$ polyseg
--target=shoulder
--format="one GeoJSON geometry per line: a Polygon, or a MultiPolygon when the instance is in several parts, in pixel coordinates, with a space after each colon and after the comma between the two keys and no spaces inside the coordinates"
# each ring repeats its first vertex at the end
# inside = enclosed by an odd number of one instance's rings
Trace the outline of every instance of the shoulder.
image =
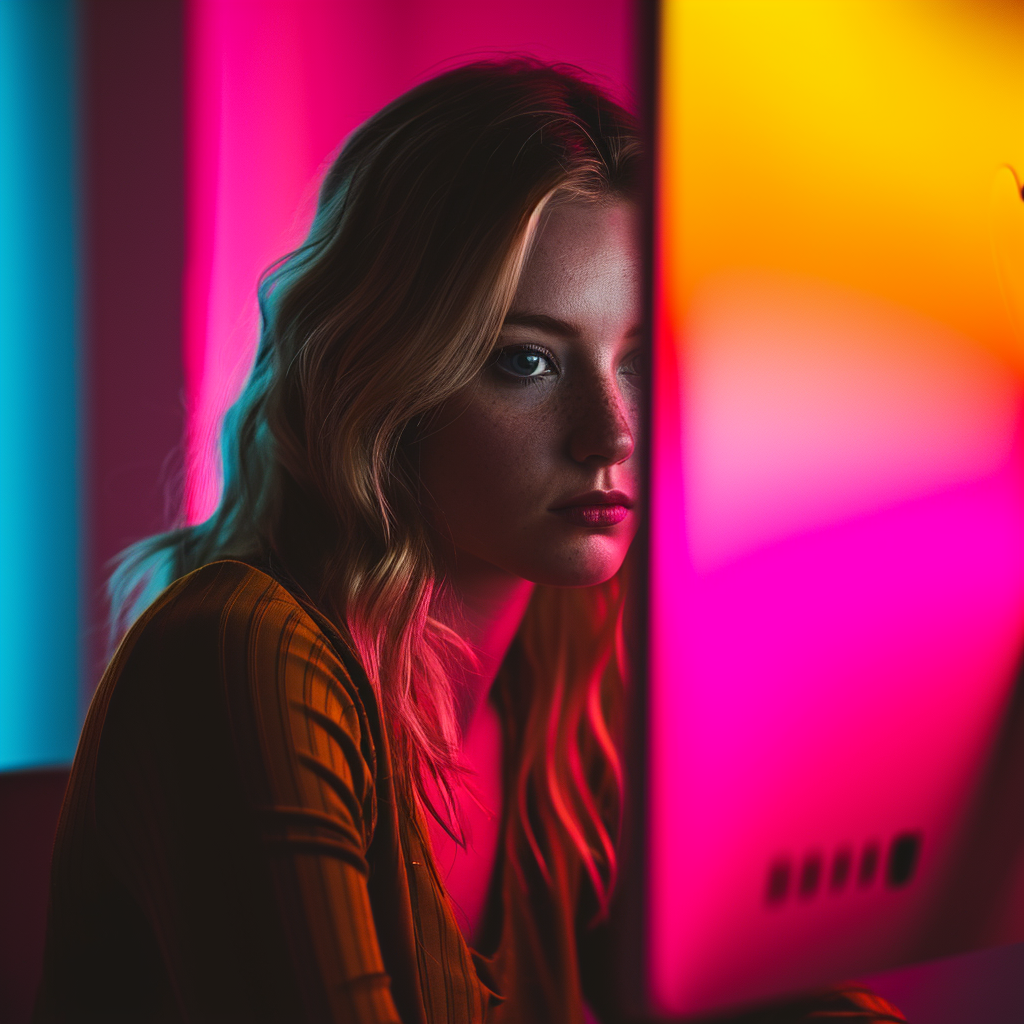
{"type": "Polygon", "coordinates": [[[365,675],[350,645],[324,617],[306,607],[281,583],[263,571],[240,561],[224,560],[205,565],[171,584],[151,605],[130,630],[115,656],[114,664],[159,652],[161,660],[214,662],[206,666],[221,672],[245,668],[265,675],[269,669],[280,670],[297,659],[324,663],[355,696],[362,692],[365,675]]]}
{"type": "MultiPolygon", "coordinates": [[[[102,732],[99,767],[108,793],[125,789],[125,775],[145,777],[145,794],[161,793],[178,803],[186,793],[193,809],[205,803],[222,807],[238,802],[257,807],[317,808],[321,813],[347,813],[367,841],[375,818],[374,783],[382,740],[378,702],[357,659],[331,624],[306,608],[278,580],[240,561],[219,561],[202,567],[168,587],[129,631],[103,679],[96,713],[102,732]],[[246,795],[232,796],[216,788],[234,778],[246,795]]],[[[139,794],[128,794],[136,807],[139,794]]]]}
{"type": "Polygon", "coordinates": [[[318,642],[343,648],[348,655],[352,654],[336,631],[329,638],[326,621],[307,610],[294,595],[272,576],[244,562],[233,560],[222,560],[205,565],[171,584],[151,605],[129,632],[124,642],[129,648],[158,637],[179,640],[212,636],[222,640],[246,638],[250,640],[298,633],[318,642]]]}
{"type": "Polygon", "coordinates": [[[307,608],[275,578],[241,561],[225,560],[203,566],[169,586],[130,629],[109,668],[103,684],[134,704],[146,704],[154,715],[182,705],[194,707],[222,703],[236,726],[248,718],[265,723],[268,719],[292,720],[299,708],[314,716],[324,716],[346,731],[370,756],[379,719],[376,697],[353,650],[327,620],[307,608]]]}

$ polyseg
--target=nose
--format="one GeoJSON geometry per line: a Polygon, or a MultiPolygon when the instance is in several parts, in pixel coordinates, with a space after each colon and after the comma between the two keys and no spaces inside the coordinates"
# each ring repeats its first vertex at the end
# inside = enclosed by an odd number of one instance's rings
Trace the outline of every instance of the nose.
{"type": "Polygon", "coordinates": [[[569,453],[572,459],[580,463],[603,466],[621,463],[630,457],[634,449],[635,413],[628,405],[615,381],[601,380],[580,397],[569,440],[569,453]]]}

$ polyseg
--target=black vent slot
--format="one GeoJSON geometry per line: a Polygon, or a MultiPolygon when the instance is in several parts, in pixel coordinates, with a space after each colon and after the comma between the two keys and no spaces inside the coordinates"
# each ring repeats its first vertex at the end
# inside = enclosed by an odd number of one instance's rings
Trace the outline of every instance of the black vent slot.
{"type": "Polygon", "coordinates": [[[914,876],[920,856],[922,841],[921,832],[907,831],[898,834],[889,842],[883,870],[881,844],[875,840],[866,841],[857,856],[851,844],[841,845],[829,856],[818,850],[807,851],[802,859],[781,855],[774,858],[769,865],[765,889],[765,901],[769,906],[778,907],[792,895],[809,902],[824,890],[835,897],[855,883],[858,888],[867,889],[878,880],[882,870],[888,887],[897,888],[907,885],[914,876]]]}
{"type": "Polygon", "coordinates": [[[887,864],[887,879],[889,886],[900,887],[908,883],[913,876],[919,856],[921,843],[920,835],[916,833],[904,833],[895,837],[890,846],[887,864]]]}

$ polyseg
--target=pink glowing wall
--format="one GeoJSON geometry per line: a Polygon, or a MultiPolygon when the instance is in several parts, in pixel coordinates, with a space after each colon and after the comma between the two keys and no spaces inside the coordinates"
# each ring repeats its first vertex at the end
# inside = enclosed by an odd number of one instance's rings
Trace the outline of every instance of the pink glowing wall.
{"type": "Polygon", "coordinates": [[[312,215],[318,179],[346,134],[388,101],[432,73],[461,60],[512,50],[577,64],[607,78],[614,91],[628,98],[632,92],[633,4],[628,0],[519,0],[515,3],[483,3],[478,0],[408,0],[402,3],[374,3],[363,0],[190,0],[187,6],[188,235],[185,292],[185,359],[188,414],[186,513],[191,522],[206,518],[216,504],[219,487],[215,440],[223,412],[237,394],[250,365],[257,336],[256,283],[262,270],[300,241],[312,215]]]}

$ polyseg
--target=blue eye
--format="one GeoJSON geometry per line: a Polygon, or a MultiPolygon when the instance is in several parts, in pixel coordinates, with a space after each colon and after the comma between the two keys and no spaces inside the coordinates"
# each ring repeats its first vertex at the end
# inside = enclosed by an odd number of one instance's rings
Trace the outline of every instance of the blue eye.
{"type": "Polygon", "coordinates": [[[626,372],[638,376],[648,376],[649,360],[648,355],[645,351],[641,351],[632,355],[623,365],[626,372]]]}
{"type": "Polygon", "coordinates": [[[498,367],[507,374],[524,380],[553,375],[555,371],[552,360],[543,353],[533,349],[508,347],[500,351],[495,361],[498,367]]]}

